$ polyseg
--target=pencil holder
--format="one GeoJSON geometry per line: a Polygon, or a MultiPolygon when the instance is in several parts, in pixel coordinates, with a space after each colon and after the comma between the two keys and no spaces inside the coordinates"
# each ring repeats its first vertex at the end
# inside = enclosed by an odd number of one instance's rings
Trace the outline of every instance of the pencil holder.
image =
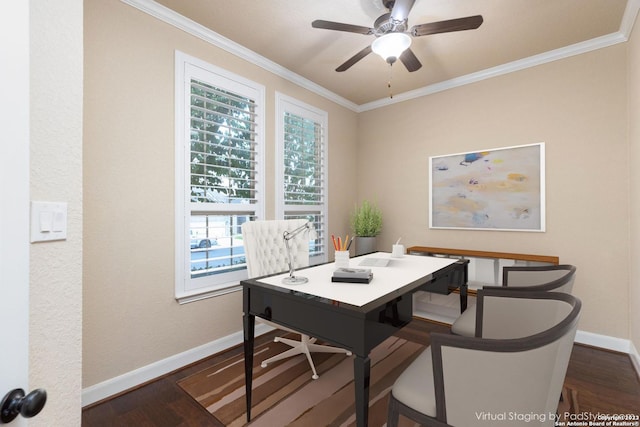
{"type": "Polygon", "coordinates": [[[350,255],[349,251],[335,251],[335,267],[338,268],[349,268],[349,259],[350,255]]]}

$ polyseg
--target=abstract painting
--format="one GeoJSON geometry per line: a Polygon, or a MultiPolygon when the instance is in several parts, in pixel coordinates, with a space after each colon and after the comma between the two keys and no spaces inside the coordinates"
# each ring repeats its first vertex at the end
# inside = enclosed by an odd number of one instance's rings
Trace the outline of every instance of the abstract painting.
{"type": "Polygon", "coordinates": [[[429,222],[430,228],[517,231],[545,231],[545,184],[544,143],[533,144],[430,157],[429,163],[430,191],[429,222]]]}

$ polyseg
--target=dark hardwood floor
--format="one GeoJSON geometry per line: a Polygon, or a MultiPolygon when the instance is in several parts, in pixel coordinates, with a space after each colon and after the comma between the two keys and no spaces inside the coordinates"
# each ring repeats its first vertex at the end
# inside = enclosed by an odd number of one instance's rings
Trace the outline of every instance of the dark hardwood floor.
{"type": "MultiPolygon", "coordinates": [[[[136,389],[83,409],[82,414],[82,425],[88,427],[116,426],[121,427],[136,427],[155,426],[159,427],[194,426],[221,427],[220,423],[181,389],[175,382],[218,363],[231,355],[242,353],[242,347],[238,346],[223,353],[210,357],[151,382],[136,389]]],[[[640,382],[628,355],[593,348],[580,345],[574,345],[565,383],[578,399],[566,404],[567,409],[572,404],[578,405],[572,409],[577,413],[584,412],[595,414],[640,414],[640,382]]],[[[418,342],[425,342],[425,337],[431,332],[448,332],[448,326],[420,320],[415,320],[397,334],[403,338],[418,342]]],[[[256,344],[272,339],[274,332],[256,338],[256,344]]]]}

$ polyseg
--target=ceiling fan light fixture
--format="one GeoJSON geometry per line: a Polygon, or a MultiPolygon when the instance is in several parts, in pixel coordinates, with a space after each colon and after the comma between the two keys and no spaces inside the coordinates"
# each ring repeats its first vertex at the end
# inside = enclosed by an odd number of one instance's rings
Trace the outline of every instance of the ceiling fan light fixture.
{"type": "Polygon", "coordinates": [[[406,49],[410,47],[411,43],[411,38],[408,34],[399,32],[392,32],[379,37],[371,44],[372,51],[382,57],[386,62],[391,63],[395,62],[406,49]]]}

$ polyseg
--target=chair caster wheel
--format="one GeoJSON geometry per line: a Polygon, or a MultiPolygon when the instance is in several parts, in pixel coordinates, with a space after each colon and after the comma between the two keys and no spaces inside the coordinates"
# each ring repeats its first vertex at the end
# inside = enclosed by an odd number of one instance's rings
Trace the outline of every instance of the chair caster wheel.
{"type": "Polygon", "coordinates": [[[312,374],[312,379],[315,380],[319,378],[319,376],[315,374],[313,376],[312,374]]]}
{"type": "Polygon", "coordinates": [[[261,363],[261,367],[264,368],[268,367],[267,366],[267,364],[265,363],[261,363]]]}

